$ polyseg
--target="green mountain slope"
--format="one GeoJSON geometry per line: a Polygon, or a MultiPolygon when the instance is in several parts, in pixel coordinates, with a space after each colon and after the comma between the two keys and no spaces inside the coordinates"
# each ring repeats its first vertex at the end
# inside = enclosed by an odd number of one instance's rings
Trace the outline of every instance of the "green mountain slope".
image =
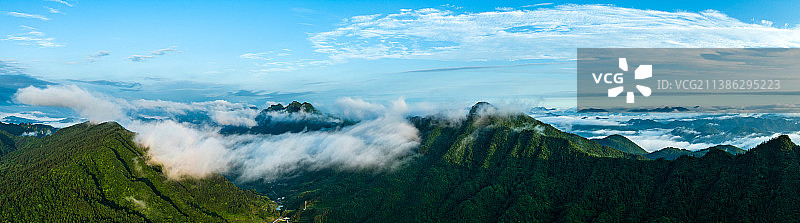
{"type": "Polygon", "coordinates": [[[16,148],[13,137],[15,137],[14,136],[4,131],[0,130],[0,157],[11,152],[13,152],[16,148]]]}
{"type": "Polygon", "coordinates": [[[784,222],[800,219],[800,149],[783,135],[737,157],[719,149],[711,149],[704,157],[681,157],[675,160],[646,160],[555,129],[524,115],[498,115],[480,116],[472,114],[466,121],[456,123],[430,118],[413,118],[412,123],[420,129],[423,140],[416,157],[395,171],[380,174],[373,171],[347,172],[328,170],[309,172],[293,178],[265,185],[245,185],[286,197],[285,205],[292,211],[294,221],[369,222],[548,222],[554,221],[589,222],[621,221],[626,222],[701,222],[734,221],[784,222]]]}
{"type": "Polygon", "coordinates": [[[601,145],[607,146],[624,152],[634,154],[647,154],[648,152],[643,149],[639,146],[627,138],[618,134],[614,134],[601,139],[591,139],[601,145]]]}
{"type": "MultiPolygon", "coordinates": [[[[512,207],[511,201],[536,196],[544,191],[532,193],[535,188],[552,188],[554,182],[547,180],[547,175],[559,170],[550,163],[583,166],[575,159],[644,158],[613,149],[573,134],[565,133],[523,114],[493,114],[481,115],[479,110],[488,104],[477,104],[472,110],[466,120],[454,123],[450,120],[414,117],[410,120],[421,132],[423,140],[417,152],[421,155],[394,172],[376,175],[373,171],[355,172],[341,172],[334,170],[325,170],[314,172],[272,184],[243,185],[287,198],[286,206],[296,210],[296,219],[302,221],[325,219],[333,221],[438,221],[449,219],[455,221],[471,219],[478,220],[494,220],[506,211],[527,212],[528,208],[512,207]],[[309,203],[313,207],[302,210],[309,203]],[[405,219],[396,219],[403,215],[405,219]]],[[[546,199],[562,200],[560,198],[571,194],[557,193],[546,199]]]]}
{"type": "Polygon", "coordinates": [[[160,172],[160,168],[146,165],[143,150],[132,143],[133,134],[115,123],[106,123],[95,125],[85,123],[59,130],[55,134],[41,138],[29,137],[14,137],[16,149],[0,158],[0,219],[22,222],[90,222],[94,221],[157,222],[219,222],[234,221],[257,222],[275,219],[275,205],[265,197],[240,189],[220,175],[201,180],[169,180],[160,172]]]}

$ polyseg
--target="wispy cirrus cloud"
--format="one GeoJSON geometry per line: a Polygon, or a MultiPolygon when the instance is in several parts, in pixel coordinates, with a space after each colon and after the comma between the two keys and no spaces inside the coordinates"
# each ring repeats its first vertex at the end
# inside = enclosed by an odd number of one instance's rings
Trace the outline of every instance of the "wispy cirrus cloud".
{"type": "Polygon", "coordinates": [[[0,39],[6,41],[13,41],[21,45],[37,45],[41,47],[61,47],[65,45],[59,44],[54,42],[55,39],[51,37],[47,37],[46,34],[33,27],[27,26],[20,26],[24,32],[16,34],[12,34],[8,35],[5,39],[0,39]]]}
{"type": "Polygon", "coordinates": [[[62,14],[64,13],[59,10],[54,8],[48,7],[43,7],[48,10],[49,13],[56,14],[62,14]]]}
{"type": "Polygon", "coordinates": [[[154,56],[146,55],[132,55],[127,58],[130,60],[136,62],[142,62],[152,58],[154,58],[154,56]]]}
{"type": "Polygon", "coordinates": [[[95,62],[102,57],[108,56],[113,52],[109,51],[102,51],[102,50],[88,56],[87,59],[90,62],[95,62]]]}
{"type": "Polygon", "coordinates": [[[246,53],[238,56],[243,59],[261,61],[257,63],[258,68],[252,72],[262,74],[266,73],[290,71],[301,69],[306,67],[323,66],[333,64],[332,61],[325,59],[302,59],[292,58],[292,49],[281,49],[279,50],[255,53],[246,53]]]}
{"type": "Polygon", "coordinates": [[[65,5],[69,7],[73,7],[74,6],[70,3],[64,0],[46,0],[44,1],[59,3],[65,5]]]}
{"type": "Polygon", "coordinates": [[[128,59],[134,62],[143,62],[156,57],[156,56],[160,56],[169,54],[178,53],[182,53],[182,51],[177,50],[177,46],[172,46],[170,47],[156,50],[148,52],[147,54],[135,54],[128,57],[128,59]]]}
{"type": "Polygon", "coordinates": [[[263,52],[261,53],[246,53],[239,56],[239,57],[244,59],[263,60],[271,60],[271,58],[267,58],[268,53],[263,53],[263,52]]]}
{"type": "Polygon", "coordinates": [[[355,16],[345,20],[340,26],[330,31],[313,34],[308,38],[317,52],[326,54],[333,61],[346,61],[352,59],[426,59],[456,61],[509,61],[531,59],[563,59],[574,58],[575,48],[586,47],[800,47],[800,28],[774,28],[767,23],[753,24],[743,22],[713,10],[698,12],[672,12],[626,8],[607,5],[559,5],[561,6],[531,9],[511,9],[474,13],[469,12],[459,13],[447,10],[429,8],[414,10],[402,10],[398,13],[355,16]]]}
{"type": "Polygon", "coordinates": [[[275,51],[271,51],[255,53],[246,53],[239,56],[239,57],[243,59],[262,60],[271,60],[275,58],[273,57],[281,57],[290,56],[291,54],[291,50],[289,49],[280,49],[282,50],[275,51]]]}
{"type": "Polygon", "coordinates": [[[530,7],[535,7],[544,6],[553,5],[553,3],[540,3],[536,4],[529,5],[521,6],[525,8],[530,7]]]}
{"type": "Polygon", "coordinates": [[[171,53],[181,53],[181,51],[178,51],[175,46],[171,46],[171,47],[160,49],[153,51],[150,52],[151,55],[165,55],[171,53]]]}
{"type": "Polygon", "coordinates": [[[49,18],[41,15],[33,14],[19,12],[15,12],[11,11],[13,12],[6,12],[6,15],[23,18],[28,18],[39,19],[43,21],[46,21],[50,20],[49,18]]]}

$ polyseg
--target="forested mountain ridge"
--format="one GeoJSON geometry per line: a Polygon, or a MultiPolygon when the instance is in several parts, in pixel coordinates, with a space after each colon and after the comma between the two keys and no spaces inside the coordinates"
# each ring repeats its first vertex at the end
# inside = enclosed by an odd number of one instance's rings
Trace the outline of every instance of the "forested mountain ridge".
{"type": "MultiPolygon", "coordinates": [[[[728,146],[706,148],[703,157],[679,156],[672,160],[650,160],[641,155],[626,153],[573,134],[563,132],[524,114],[499,111],[487,103],[479,103],[461,120],[441,116],[413,117],[408,120],[419,130],[421,140],[415,154],[398,168],[389,171],[326,169],[310,171],[268,182],[257,181],[238,185],[275,197],[286,197],[282,203],[294,222],[550,222],[554,221],[583,222],[623,221],[628,222],[707,222],[730,221],[787,222],[800,218],[800,148],[786,136],[780,136],[739,155],[740,149],[728,146]]],[[[239,188],[219,174],[200,180],[168,180],[158,167],[145,164],[145,150],[131,142],[135,134],[114,123],[95,124],[82,123],[40,138],[17,136],[0,130],[0,149],[9,151],[0,157],[0,219],[8,221],[33,222],[51,222],[70,221],[183,222],[268,221],[277,217],[276,204],[265,197],[239,188]]]]}
{"type": "Polygon", "coordinates": [[[643,149],[639,146],[627,138],[621,135],[615,134],[599,139],[593,139],[591,140],[597,142],[601,145],[608,146],[613,148],[627,153],[636,154],[647,154],[648,152],[643,149]]]}
{"type": "Polygon", "coordinates": [[[456,122],[432,118],[415,117],[410,120],[420,131],[423,142],[417,151],[420,155],[393,172],[377,173],[371,171],[343,172],[335,170],[314,171],[267,185],[244,185],[286,197],[287,208],[295,210],[292,218],[297,221],[362,222],[548,222],[552,221],[587,222],[623,221],[634,222],[651,221],[662,222],[755,221],[780,222],[792,221],[800,218],[800,150],[785,135],[771,140],[742,155],[733,155],[713,147],[701,158],[684,156],[673,160],[647,160],[640,156],[623,153],[573,135],[564,133],[521,114],[471,115],[464,121],[456,122]]]}
{"type": "Polygon", "coordinates": [[[646,158],[655,160],[656,159],[661,159],[674,160],[682,156],[686,156],[701,157],[705,155],[712,150],[719,150],[724,151],[733,155],[744,154],[746,151],[739,148],[735,146],[729,145],[719,145],[695,151],[670,147],[665,148],[648,154],[643,154],[646,158]]]}
{"type": "MultiPolygon", "coordinates": [[[[354,172],[342,172],[334,170],[325,170],[306,174],[285,181],[267,185],[243,185],[247,187],[259,189],[264,192],[277,191],[273,196],[294,194],[298,197],[287,197],[287,207],[294,209],[311,203],[316,206],[308,212],[297,211],[300,220],[326,219],[334,221],[384,221],[400,215],[408,216],[408,221],[441,221],[445,219],[460,219],[474,212],[465,210],[476,207],[467,204],[477,202],[481,205],[491,205],[492,212],[502,213],[508,209],[507,196],[525,192],[523,184],[511,185],[493,185],[495,189],[502,190],[503,196],[494,198],[481,197],[487,201],[473,201],[463,203],[485,188],[488,183],[501,178],[505,181],[524,181],[528,178],[545,177],[545,172],[527,171],[532,160],[541,160],[579,164],[568,161],[577,158],[618,158],[645,159],[640,156],[625,153],[578,136],[563,132],[523,114],[494,112],[489,104],[480,103],[472,108],[465,120],[414,117],[409,120],[420,130],[423,140],[417,151],[419,156],[396,171],[376,175],[372,171],[354,172]],[[419,207],[414,211],[404,210],[399,207],[419,207]]],[[[534,164],[542,170],[551,170],[546,162],[534,164]]],[[[529,181],[533,185],[546,186],[548,181],[529,181]]],[[[485,196],[501,195],[486,191],[485,196]]],[[[474,214],[480,214],[483,209],[478,207],[474,214]]]]}
{"type": "MultiPolygon", "coordinates": [[[[86,222],[93,221],[158,222],[168,221],[177,222],[224,222],[233,221],[256,222],[270,220],[276,217],[275,204],[265,197],[240,189],[219,174],[202,180],[185,179],[179,181],[169,180],[160,172],[160,167],[147,165],[145,161],[144,150],[132,142],[134,134],[115,123],[110,122],[96,125],[85,123],[62,129],[51,135],[40,138],[11,136],[16,149],[0,158],[0,218],[6,221],[33,222],[86,222]]],[[[0,136],[6,134],[0,130],[0,136]]],[[[7,145],[4,140],[0,144],[7,145]]]]}

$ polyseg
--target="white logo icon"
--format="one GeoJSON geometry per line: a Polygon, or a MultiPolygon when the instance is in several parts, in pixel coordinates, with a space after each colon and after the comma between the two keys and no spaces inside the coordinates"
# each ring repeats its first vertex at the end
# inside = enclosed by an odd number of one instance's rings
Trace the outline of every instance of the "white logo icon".
{"type": "MultiPolygon", "coordinates": [[[[634,72],[634,77],[636,80],[645,79],[652,77],[652,65],[639,65],[634,72]]],[[[624,91],[624,86],[621,86],[608,89],[608,97],[616,97],[624,91]]],[[[645,97],[650,96],[652,92],[649,87],[640,85],[636,85],[636,89],[645,97]]],[[[626,58],[619,58],[619,68],[622,70],[627,72],[629,70],[627,63],[626,58]]],[[[630,91],[627,91],[626,102],[629,103],[634,103],[634,92],[630,91]]]]}

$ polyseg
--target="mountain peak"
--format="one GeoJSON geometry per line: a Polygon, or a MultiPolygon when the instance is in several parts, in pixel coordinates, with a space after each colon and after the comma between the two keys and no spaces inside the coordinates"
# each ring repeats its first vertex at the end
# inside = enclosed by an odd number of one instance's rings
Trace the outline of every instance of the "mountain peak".
{"type": "Polygon", "coordinates": [[[487,102],[479,102],[474,105],[471,108],[469,113],[469,117],[472,117],[480,115],[480,114],[488,111],[492,111],[496,110],[496,107],[491,104],[487,102]]]}
{"type": "Polygon", "coordinates": [[[297,101],[292,101],[291,103],[284,107],[281,103],[271,105],[264,111],[268,112],[272,112],[285,111],[289,113],[303,112],[308,113],[316,113],[317,111],[311,103],[305,102],[301,103],[297,101]]]}
{"type": "Polygon", "coordinates": [[[765,149],[769,150],[790,151],[794,149],[797,145],[791,141],[791,140],[788,135],[781,135],[761,144],[757,146],[754,150],[765,150],[765,149]]]}
{"type": "Polygon", "coordinates": [[[278,103],[279,104],[274,104],[269,106],[266,110],[267,112],[280,111],[284,110],[285,108],[282,104],[278,103]]]}

